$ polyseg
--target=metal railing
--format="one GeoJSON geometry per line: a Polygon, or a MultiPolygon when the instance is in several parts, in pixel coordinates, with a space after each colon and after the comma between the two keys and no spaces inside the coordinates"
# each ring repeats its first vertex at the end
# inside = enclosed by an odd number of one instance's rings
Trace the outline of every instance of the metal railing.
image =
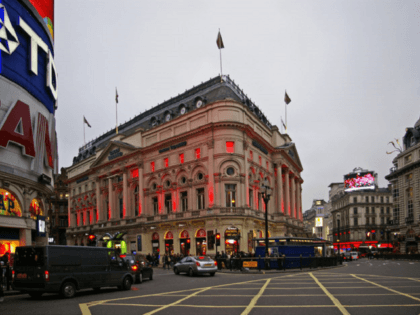
{"type": "Polygon", "coordinates": [[[303,256],[295,257],[286,257],[285,255],[280,257],[256,257],[230,258],[220,258],[216,259],[219,270],[224,269],[245,271],[250,270],[276,270],[297,269],[310,268],[308,269],[323,267],[328,267],[342,265],[343,262],[342,257],[337,256],[331,257],[301,257],[303,256]]]}

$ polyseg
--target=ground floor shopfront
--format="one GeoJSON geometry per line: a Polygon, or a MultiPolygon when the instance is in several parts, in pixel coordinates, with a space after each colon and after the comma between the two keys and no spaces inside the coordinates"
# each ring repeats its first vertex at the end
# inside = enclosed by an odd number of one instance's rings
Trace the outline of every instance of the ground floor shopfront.
{"type": "MultiPolygon", "coordinates": [[[[225,217],[227,218],[217,218],[181,221],[148,225],[109,227],[95,227],[91,230],[96,236],[98,240],[97,246],[108,246],[109,242],[106,237],[112,237],[119,233],[125,233],[120,241],[113,242],[113,247],[122,249],[122,253],[140,253],[145,255],[155,253],[162,255],[165,253],[189,255],[214,255],[218,252],[225,252],[229,254],[240,252],[249,253],[254,253],[252,238],[265,238],[265,221],[248,218],[225,217]],[[220,245],[216,247],[216,241],[214,236],[220,232],[220,245]]],[[[68,230],[68,244],[85,246],[88,242],[87,238],[89,233],[68,230]]],[[[286,222],[280,223],[269,222],[268,237],[285,236],[287,233],[288,227],[286,222]]]]}

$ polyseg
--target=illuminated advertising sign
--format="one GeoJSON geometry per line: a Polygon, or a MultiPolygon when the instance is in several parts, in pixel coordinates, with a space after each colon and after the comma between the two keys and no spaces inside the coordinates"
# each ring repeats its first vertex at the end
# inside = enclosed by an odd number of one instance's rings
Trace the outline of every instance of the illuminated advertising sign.
{"type": "Polygon", "coordinates": [[[54,26],[54,0],[29,0],[38,12],[44,21],[48,28],[50,32],[52,37],[53,37],[54,29],[53,24],[54,26]]]}
{"type": "Polygon", "coordinates": [[[322,227],[323,225],[323,218],[321,217],[316,217],[316,225],[314,226],[318,227],[322,227]]]}
{"type": "Polygon", "coordinates": [[[54,61],[54,51],[52,41],[47,26],[36,16],[33,6],[26,1],[20,0],[0,0],[0,75],[15,83],[26,90],[47,108],[50,113],[54,113],[57,97],[57,78],[56,69],[54,61]]]}
{"type": "Polygon", "coordinates": [[[346,192],[365,189],[375,189],[375,180],[373,172],[369,172],[367,171],[365,172],[351,173],[347,175],[344,176],[344,187],[346,192]]]}

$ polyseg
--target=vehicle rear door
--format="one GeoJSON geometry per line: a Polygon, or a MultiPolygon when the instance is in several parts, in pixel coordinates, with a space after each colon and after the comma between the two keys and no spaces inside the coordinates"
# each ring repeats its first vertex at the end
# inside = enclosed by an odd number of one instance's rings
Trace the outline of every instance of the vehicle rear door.
{"type": "Polygon", "coordinates": [[[17,247],[15,252],[14,265],[15,277],[14,284],[17,289],[24,288],[44,288],[45,282],[45,277],[44,273],[46,269],[47,260],[45,253],[45,247],[17,247]]]}

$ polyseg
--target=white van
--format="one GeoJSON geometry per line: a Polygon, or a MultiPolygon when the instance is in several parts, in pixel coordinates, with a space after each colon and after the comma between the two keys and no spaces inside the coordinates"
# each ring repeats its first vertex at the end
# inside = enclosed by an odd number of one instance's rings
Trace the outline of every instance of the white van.
{"type": "Polygon", "coordinates": [[[359,253],[354,251],[350,252],[350,255],[352,260],[356,260],[359,259],[359,253]]]}

